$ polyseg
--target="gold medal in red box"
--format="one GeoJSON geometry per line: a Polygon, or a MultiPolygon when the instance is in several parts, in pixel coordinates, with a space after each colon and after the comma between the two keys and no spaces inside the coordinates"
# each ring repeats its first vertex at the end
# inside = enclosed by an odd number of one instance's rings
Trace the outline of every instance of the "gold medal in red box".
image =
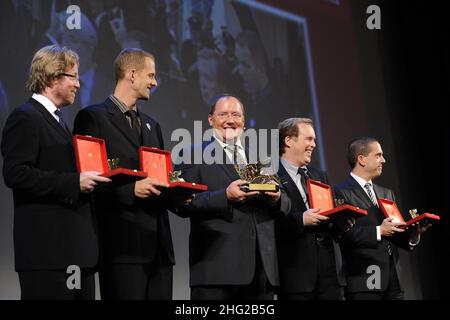
{"type": "Polygon", "coordinates": [[[148,177],[152,178],[162,183],[170,185],[167,189],[162,191],[166,193],[176,193],[191,194],[205,191],[209,188],[205,185],[191,182],[187,182],[180,177],[182,171],[173,171],[170,151],[149,147],[140,147],[139,151],[141,172],[142,171],[146,172],[148,177]]]}
{"type": "Polygon", "coordinates": [[[440,216],[426,212],[421,214],[417,214],[417,209],[408,210],[411,217],[411,219],[407,221],[404,220],[403,216],[394,201],[387,199],[380,198],[378,201],[379,206],[386,218],[390,217],[393,218],[393,222],[404,224],[398,227],[407,229],[412,226],[416,224],[432,224],[440,220],[440,216]]]}
{"type": "Polygon", "coordinates": [[[103,176],[111,179],[114,185],[122,185],[134,182],[146,178],[147,174],[136,169],[122,168],[118,167],[119,159],[115,158],[107,159],[106,144],[104,139],[95,138],[90,136],[74,135],[73,139],[78,172],[85,172],[90,171],[99,172],[103,176]]]}
{"type": "Polygon", "coordinates": [[[341,200],[337,201],[337,205],[335,208],[335,202],[332,193],[331,186],[321,182],[311,179],[307,179],[307,185],[310,208],[317,208],[321,209],[319,214],[332,218],[336,217],[343,218],[356,218],[363,217],[367,215],[367,211],[363,209],[346,204],[343,204],[341,200]]]}

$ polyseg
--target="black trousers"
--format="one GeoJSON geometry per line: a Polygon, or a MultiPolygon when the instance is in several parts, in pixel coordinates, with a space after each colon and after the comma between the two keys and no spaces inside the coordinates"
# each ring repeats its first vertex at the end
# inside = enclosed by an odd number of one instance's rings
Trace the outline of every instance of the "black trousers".
{"type": "Polygon", "coordinates": [[[318,259],[316,284],[314,290],[310,292],[304,292],[286,293],[281,290],[279,297],[280,300],[344,300],[344,288],[339,283],[337,276],[334,250],[332,242],[328,235],[321,234],[317,234],[315,243],[318,259]]]}
{"type": "Polygon", "coordinates": [[[21,271],[18,272],[21,290],[21,300],[95,300],[95,284],[94,271],[91,269],[81,269],[80,280],[80,287],[79,289],[68,286],[67,282],[72,283],[71,279],[68,278],[74,275],[72,274],[67,274],[65,270],[43,270],[21,271]]]}
{"type": "Polygon", "coordinates": [[[388,285],[385,291],[358,292],[352,293],[347,293],[347,299],[350,300],[404,300],[404,293],[401,288],[394,261],[392,255],[390,258],[389,276],[389,280],[388,285]]]}
{"type": "Polygon", "coordinates": [[[103,300],[172,300],[173,271],[173,267],[171,263],[163,263],[161,258],[157,258],[156,260],[145,264],[110,264],[102,267],[99,273],[101,298],[103,300]]]}
{"type": "Polygon", "coordinates": [[[233,285],[211,286],[195,286],[191,287],[191,300],[232,300],[236,299],[243,300],[273,300],[275,289],[270,283],[267,277],[259,251],[257,249],[256,258],[255,271],[253,279],[251,283],[247,285],[233,285]]]}

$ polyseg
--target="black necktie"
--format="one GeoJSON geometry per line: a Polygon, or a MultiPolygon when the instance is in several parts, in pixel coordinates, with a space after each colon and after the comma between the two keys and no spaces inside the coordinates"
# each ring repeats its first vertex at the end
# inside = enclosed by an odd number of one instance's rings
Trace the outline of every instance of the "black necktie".
{"type": "Polygon", "coordinates": [[[54,113],[58,116],[59,120],[58,122],[69,135],[71,135],[71,133],[68,127],[63,118],[63,117],[62,113],[60,109],[57,109],[54,113]]]}
{"type": "Polygon", "coordinates": [[[137,112],[133,110],[129,110],[125,113],[131,118],[131,126],[132,130],[139,141],[141,137],[141,136],[139,120],[138,119],[137,112]]]}
{"type": "Polygon", "coordinates": [[[300,178],[301,184],[305,193],[306,197],[306,204],[309,204],[307,186],[307,181],[309,178],[309,174],[307,170],[307,168],[303,168],[301,166],[298,170],[298,174],[300,174],[300,178]]]}

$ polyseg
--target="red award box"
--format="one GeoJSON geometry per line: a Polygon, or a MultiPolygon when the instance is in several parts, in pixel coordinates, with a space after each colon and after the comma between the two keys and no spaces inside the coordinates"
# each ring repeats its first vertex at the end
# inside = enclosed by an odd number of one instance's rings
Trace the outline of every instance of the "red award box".
{"type": "Polygon", "coordinates": [[[147,172],[148,177],[153,178],[163,183],[167,183],[169,186],[168,188],[170,193],[191,194],[205,191],[209,188],[206,185],[182,181],[171,182],[168,174],[173,172],[171,156],[170,151],[157,149],[152,147],[140,147],[139,154],[140,152],[140,162],[141,170],[147,172]]]}
{"type": "Polygon", "coordinates": [[[335,208],[334,200],[331,188],[329,185],[308,178],[307,187],[309,196],[309,200],[310,208],[320,208],[321,210],[319,214],[330,217],[355,218],[362,217],[367,215],[367,211],[347,204],[339,206],[335,208]]]}
{"type": "Polygon", "coordinates": [[[422,223],[429,222],[431,223],[440,220],[439,216],[429,213],[424,213],[406,222],[403,217],[395,202],[391,200],[380,198],[378,201],[379,206],[386,218],[391,216],[394,220],[392,222],[403,223],[405,224],[398,227],[407,229],[412,225],[416,223],[422,223]]]}
{"type": "Polygon", "coordinates": [[[88,136],[76,135],[73,138],[78,172],[94,171],[102,173],[100,175],[111,179],[114,185],[122,185],[146,178],[147,176],[146,172],[131,169],[121,168],[109,169],[107,157],[105,140],[88,136]]]}

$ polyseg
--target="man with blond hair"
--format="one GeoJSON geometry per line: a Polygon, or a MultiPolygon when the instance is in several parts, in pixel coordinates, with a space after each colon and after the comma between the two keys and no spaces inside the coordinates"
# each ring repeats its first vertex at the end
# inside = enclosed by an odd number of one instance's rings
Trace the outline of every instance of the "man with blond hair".
{"type": "MultiPolygon", "coordinates": [[[[151,178],[145,179],[119,187],[106,188],[95,194],[95,209],[99,222],[102,255],[100,273],[100,285],[102,299],[131,299],[135,300],[154,299],[172,299],[172,269],[174,258],[166,201],[161,198],[161,189],[164,185],[151,178]]],[[[139,168],[139,155],[138,151],[140,146],[164,148],[160,125],[137,107],[137,100],[149,100],[151,89],[157,85],[154,56],[140,49],[124,49],[117,57],[114,64],[116,81],[115,91],[102,103],[85,108],[79,112],[75,120],[73,132],[105,139],[107,148],[108,158],[119,158],[121,167],[134,169],[139,168]]]]}
{"type": "Polygon", "coordinates": [[[98,261],[98,244],[97,233],[86,193],[92,192],[99,182],[109,182],[109,179],[99,176],[96,172],[77,173],[75,158],[72,143],[72,136],[62,118],[60,109],[73,103],[79,86],[78,75],[78,55],[69,49],[56,46],[45,46],[35,54],[31,64],[28,86],[33,95],[27,102],[14,109],[8,118],[4,127],[1,145],[1,149],[4,159],[3,174],[6,185],[13,190],[14,204],[14,234],[15,268],[19,276],[22,299],[62,299],[66,300],[95,299],[94,269],[98,261]]]}

